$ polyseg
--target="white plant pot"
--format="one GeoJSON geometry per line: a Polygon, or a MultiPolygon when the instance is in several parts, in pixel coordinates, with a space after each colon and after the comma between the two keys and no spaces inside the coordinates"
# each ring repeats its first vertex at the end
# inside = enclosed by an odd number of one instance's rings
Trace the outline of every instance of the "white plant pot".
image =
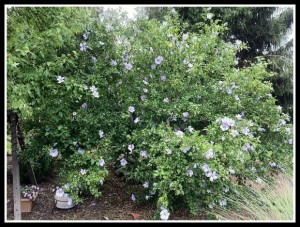
{"type": "Polygon", "coordinates": [[[71,205],[68,204],[68,198],[66,197],[59,197],[55,195],[55,203],[57,208],[62,209],[69,209],[75,207],[73,206],[77,206],[76,205],[73,201],[71,205]]]}

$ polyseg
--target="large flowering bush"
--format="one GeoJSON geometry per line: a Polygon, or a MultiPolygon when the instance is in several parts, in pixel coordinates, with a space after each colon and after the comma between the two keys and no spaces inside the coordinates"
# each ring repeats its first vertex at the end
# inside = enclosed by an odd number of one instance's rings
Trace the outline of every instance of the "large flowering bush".
{"type": "MultiPolygon", "coordinates": [[[[132,180],[143,185],[143,192],[132,192],[132,200],[153,200],[157,202],[157,217],[166,220],[179,203],[186,205],[195,213],[202,208],[212,208],[217,205],[223,206],[227,204],[225,197],[234,181],[241,183],[248,179],[261,184],[261,176],[267,176],[272,171],[285,171],[280,165],[292,159],[292,125],[288,124],[289,116],[281,112],[281,107],[275,105],[275,98],[271,96],[272,86],[268,79],[273,75],[266,70],[267,62],[259,57],[256,62],[244,68],[237,68],[236,52],[246,48],[245,44],[237,40],[233,43],[227,43],[222,40],[222,32],[227,28],[218,21],[213,21],[213,15],[203,15],[207,23],[199,23],[199,33],[183,33],[185,24],[179,24],[176,14],[170,14],[163,23],[153,20],[140,19],[128,25],[114,21],[99,21],[93,11],[80,10],[76,11],[62,10],[61,21],[54,21],[55,26],[49,26],[49,29],[38,28],[39,36],[28,33],[8,39],[9,106],[24,113],[24,128],[28,138],[29,149],[34,157],[40,156],[42,150],[52,161],[56,161],[60,184],[58,194],[68,196],[70,203],[83,201],[79,195],[90,194],[97,197],[101,195],[99,189],[108,175],[107,164],[112,161],[119,172],[123,174],[126,180],[132,180]],[[14,86],[27,91],[21,100],[27,105],[12,101],[19,97],[14,86]],[[56,40],[45,45],[41,44],[41,36],[45,40],[52,38],[56,40]],[[75,19],[70,23],[66,23],[71,15],[75,19]]],[[[14,19],[13,13],[9,20],[14,19]]]]}

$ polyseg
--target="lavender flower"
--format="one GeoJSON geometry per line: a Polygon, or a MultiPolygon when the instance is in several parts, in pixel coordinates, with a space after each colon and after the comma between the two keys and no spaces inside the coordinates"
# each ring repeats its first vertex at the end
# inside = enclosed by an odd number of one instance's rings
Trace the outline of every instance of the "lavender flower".
{"type": "Polygon", "coordinates": [[[205,173],[209,171],[209,165],[205,163],[202,167],[202,169],[203,169],[205,173]]]}
{"type": "Polygon", "coordinates": [[[57,157],[58,155],[58,149],[52,149],[51,151],[50,149],[49,155],[53,157],[57,157]]]}
{"type": "Polygon", "coordinates": [[[165,81],[166,80],[166,76],[162,75],[164,76],[161,76],[161,81],[165,81]]]}
{"type": "Polygon", "coordinates": [[[60,83],[64,82],[64,76],[63,78],[60,74],[57,78],[58,83],[60,83]]]}
{"type": "Polygon", "coordinates": [[[209,179],[210,177],[210,181],[212,182],[217,179],[218,175],[214,170],[213,172],[209,171],[211,172],[206,172],[205,174],[209,179]]]}
{"type": "Polygon", "coordinates": [[[141,151],[140,152],[140,156],[146,158],[148,157],[147,151],[143,151],[145,150],[141,151]]]}
{"type": "Polygon", "coordinates": [[[159,57],[155,58],[155,64],[159,65],[163,60],[163,57],[161,56],[157,56],[159,57]]]}
{"type": "Polygon", "coordinates": [[[184,118],[188,118],[189,116],[189,112],[184,112],[183,115],[184,118]]]}
{"type": "Polygon", "coordinates": [[[92,92],[96,92],[97,90],[97,89],[93,84],[90,88],[90,89],[92,92]]]}
{"type": "Polygon", "coordinates": [[[78,150],[77,150],[79,154],[83,155],[84,151],[82,148],[78,148],[78,150]]]}
{"type": "Polygon", "coordinates": [[[102,160],[99,160],[99,166],[103,166],[102,167],[106,164],[105,163],[104,159],[100,159],[102,160]]]}
{"type": "Polygon", "coordinates": [[[83,103],[81,106],[81,108],[85,109],[89,108],[88,107],[87,103],[83,103]]]}
{"type": "Polygon", "coordinates": [[[172,152],[172,150],[168,148],[167,147],[166,152],[167,154],[171,154],[172,152]]]}
{"type": "Polygon", "coordinates": [[[128,63],[125,63],[125,67],[127,70],[131,70],[132,68],[132,64],[128,63]]]}
{"type": "Polygon", "coordinates": [[[235,125],[235,121],[229,118],[225,117],[222,119],[221,118],[222,124],[220,127],[222,130],[222,131],[226,131],[228,130],[230,126],[234,126],[235,125]]]}
{"type": "Polygon", "coordinates": [[[98,91],[94,91],[92,94],[94,97],[99,98],[99,95],[98,91]]]}
{"type": "Polygon", "coordinates": [[[184,135],[184,133],[182,131],[178,130],[178,132],[177,130],[175,134],[179,137],[183,137],[184,135]]]}
{"type": "Polygon", "coordinates": [[[213,158],[214,157],[214,153],[212,148],[210,148],[206,153],[206,158],[209,159],[213,158]]]}
{"type": "Polygon", "coordinates": [[[245,135],[249,135],[250,133],[250,132],[249,128],[246,127],[242,129],[242,133],[245,135]]]}
{"type": "Polygon", "coordinates": [[[160,219],[163,220],[168,220],[170,214],[167,209],[162,209],[160,213],[160,219]]]}
{"type": "Polygon", "coordinates": [[[146,88],[144,88],[143,91],[144,93],[148,93],[148,89],[146,88]]]}
{"type": "Polygon", "coordinates": [[[293,143],[293,139],[289,139],[288,142],[291,146],[293,143]]]}
{"type": "Polygon", "coordinates": [[[239,134],[237,130],[232,130],[231,133],[232,136],[235,137],[239,134]]]}
{"type": "Polygon", "coordinates": [[[232,93],[232,89],[230,87],[226,86],[226,90],[227,94],[231,95],[232,93]]]}
{"type": "Polygon", "coordinates": [[[167,96],[166,98],[164,98],[163,102],[165,103],[169,103],[169,100],[167,96]]]}
{"type": "Polygon", "coordinates": [[[80,50],[84,52],[86,52],[88,47],[86,43],[84,42],[82,43],[80,43],[80,50]]]}
{"type": "Polygon", "coordinates": [[[221,208],[222,207],[226,206],[227,202],[227,201],[228,200],[225,199],[221,200],[219,204],[220,204],[221,208]]]}
{"type": "Polygon", "coordinates": [[[86,31],[83,35],[83,37],[86,41],[87,40],[90,33],[90,32],[86,31]]]}
{"type": "Polygon", "coordinates": [[[130,110],[128,111],[132,113],[135,112],[135,108],[133,106],[129,106],[128,110],[130,110]]]}
{"type": "Polygon", "coordinates": [[[124,166],[128,163],[123,157],[120,161],[120,163],[123,167],[124,166]]]}
{"type": "Polygon", "coordinates": [[[149,186],[149,182],[144,182],[143,186],[144,188],[148,188],[149,186]]]}
{"type": "Polygon", "coordinates": [[[188,170],[187,173],[188,176],[191,177],[193,176],[193,171],[192,170],[188,170]]]}

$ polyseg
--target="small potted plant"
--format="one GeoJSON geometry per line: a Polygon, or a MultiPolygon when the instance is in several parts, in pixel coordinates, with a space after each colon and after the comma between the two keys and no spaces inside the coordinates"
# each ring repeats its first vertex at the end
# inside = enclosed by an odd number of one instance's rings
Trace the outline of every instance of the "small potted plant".
{"type": "Polygon", "coordinates": [[[22,187],[21,190],[21,212],[31,212],[32,207],[32,203],[36,198],[38,194],[39,188],[38,186],[34,185],[33,185],[30,187],[26,185],[27,186],[22,187]]]}

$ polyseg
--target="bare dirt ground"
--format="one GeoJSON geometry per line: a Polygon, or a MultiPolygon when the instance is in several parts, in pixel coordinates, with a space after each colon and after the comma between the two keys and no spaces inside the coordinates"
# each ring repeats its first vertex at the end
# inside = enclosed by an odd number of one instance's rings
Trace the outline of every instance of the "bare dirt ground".
{"type": "MultiPolygon", "coordinates": [[[[59,209],[55,207],[54,200],[55,179],[47,179],[46,181],[38,183],[41,189],[32,209],[32,212],[28,213],[22,213],[22,220],[95,220],[103,221],[112,220],[130,220],[134,221],[153,220],[156,208],[155,204],[143,203],[138,204],[133,202],[131,199],[131,195],[130,188],[135,187],[134,185],[127,185],[111,170],[109,178],[104,185],[101,198],[95,199],[91,197],[86,197],[83,203],[78,205],[71,209],[65,210],[59,209]],[[132,214],[139,214],[139,217],[135,220],[132,214]]],[[[8,164],[7,169],[7,211],[6,209],[7,220],[14,220],[13,200],[12,183],[12,165],[11,156],[7,156],[7,160],[8,164]]],[[[205,220],[205,215],[203,214],[193,216],[188,210],[182,209],[171,213],[169,220],[205,220]]]]}

